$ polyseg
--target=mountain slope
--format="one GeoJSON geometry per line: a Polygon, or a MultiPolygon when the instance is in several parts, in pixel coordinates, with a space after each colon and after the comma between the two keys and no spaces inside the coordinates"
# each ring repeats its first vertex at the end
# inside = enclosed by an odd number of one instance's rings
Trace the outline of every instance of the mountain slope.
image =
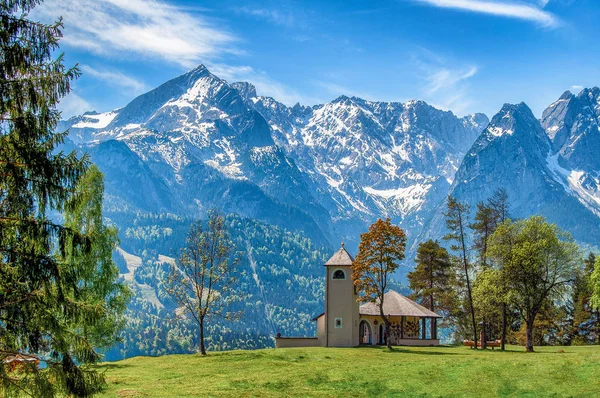
{"type": "MultiPolygon", "coordinates": [[[[596,242],[600,237],[600,219],[579,198],[567,185],[557,163],[553,144],[540,124],[525,103],[514,105],[506,104],[499,113],[495,115],[489,125],[466,155],[457,173],[449,194],[470,205],[473,210],[478,202],[487,200],[497,188],[505,188],[508,192],[511,206],[510,211],[512,217],[527,217],[534,214],[540,214],[573,234],[576,239],[586,242],[596,242]]],[[[443,229],[443,205],[437,212],[430,234],[437,236],[443,229]]]]}

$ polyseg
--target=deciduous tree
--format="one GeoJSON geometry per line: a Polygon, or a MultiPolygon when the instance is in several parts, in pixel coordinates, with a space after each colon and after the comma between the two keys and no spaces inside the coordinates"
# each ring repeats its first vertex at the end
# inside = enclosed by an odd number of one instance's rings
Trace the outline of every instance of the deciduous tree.
{"type": "MultiPolygon", "coordinates": [[[[369,227],[369,231],[362,234],[359,246],[359,252],[353,264],[353,278],[355,286],[359,294],[359,300],[378,304],[381,316],[385,324],[387,337],[391,335],[391,323],[389,317],[383,312],[384,296],[387,290],[390,277],[395,272],[405,255],[406,236],[403,230],[397,226],[393,225],[388,217],[386,220],[379,219],[369,227]]],[[[387,345],[391,350],[391,339],[387,338],[387,345]]]]}
{"type": "Polygon", "coordinates": [[[199,221],[192,226],[186,241],[186,246],[182,251],[176,263],[172,266],[168,277],[165,282],[167,291],[175,300],[179,307],[179,315],[191,318],[197,323],[199,330],[199,348],[202,355],[206,355],[205,338],[205,328],[208,321],[217,318],[232,320],[240,314],[229,311],[231,302],[242,297],[237,290],[238,260],[233,258],[233,246],[225,222],[224,216],[212,209],[206,223],[199,221]]]}
{"type": "Polygon", "coordinates": [[[529,353],[533,351],[533,329],[536,318],[546,301],[554,299],[564,293],[569,283],[573,281],[577,264],[579,260],[579,249],[570,235],[560,230],[556,225],[547,223],[542,216],[534,216],[527,219],[514,222],[507,221],[501,224],[490,239],[490,255],[501,264],[515,307],[519,312],[526,325],[527,342],[526,349],[529,353]]]}

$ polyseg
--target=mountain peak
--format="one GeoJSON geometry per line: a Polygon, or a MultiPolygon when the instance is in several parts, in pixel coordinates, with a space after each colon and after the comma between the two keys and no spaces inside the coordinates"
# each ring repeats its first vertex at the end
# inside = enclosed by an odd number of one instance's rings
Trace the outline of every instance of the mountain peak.
{"type": "Polygon", "coordinates": [[[230,84],[231,87],[237,90],[242,97],[247,100],[249,100],[252,98],[256,98],[257,96],[256,89],[254,85],[248,82],[235,82],[230,84]]]}

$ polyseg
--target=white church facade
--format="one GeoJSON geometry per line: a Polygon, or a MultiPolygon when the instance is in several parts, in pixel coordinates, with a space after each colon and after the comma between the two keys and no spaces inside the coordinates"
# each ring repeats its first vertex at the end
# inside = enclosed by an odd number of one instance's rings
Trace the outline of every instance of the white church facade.
{"type": "Polygon", "coordinates": [[[317,337],[283,337],[278,335],[276,339],[276,348],[317,346],[330,347],[352,347],[362,345],[384,345],[390,338],[393,345],[420,346],[440,345],[437,335],[437,320],[440,316],[406,297],[392,290],[386,293],[384,299],[384,313],[390,320],[392,324],[390,336],[386,335],[385,326],[380,314],[379,306],[374,303],[359,304],[358,297],[351,275],[353,258],[343,246],[325,263],[326,275],[325,304],[324,312],[313,319],[317,324],[317,337]]]}

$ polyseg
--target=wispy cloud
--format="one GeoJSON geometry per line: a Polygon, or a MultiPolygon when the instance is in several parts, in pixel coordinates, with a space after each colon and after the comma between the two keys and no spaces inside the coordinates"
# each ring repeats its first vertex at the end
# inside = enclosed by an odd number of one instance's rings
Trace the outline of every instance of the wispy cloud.
{"type": "Polygon", "coordinates": [[[256,70],[249,66],[234,66],[222,64],[209,64],[207,66],[211,72],[229,82],[244,81],[252,83],[256,88],[258,95],[273,97],[278,101],[290,106],[299,103],[307,105],[319,102],[317,98],[304,95],[286,85],[279,82],[268,76],[267,72],[256,70]]]}
{"type": "Polygon", "coordinates": [[[99,70],[87,65],[82,65],[81,69],[84,74],[85,75],[93,77],[106,83],[111,86],[120,87],[128,90],[132,94],[139,94],[148,89],[148,86],[144,83],[134,78],[117,71],[109,70],[99,70]]]}
{"type": "Polygon", "coordinates": [[[571,87],[571,91],[572,90],[576,92],[579,92],[584,89],[584,86],[580,85],[572,85],[571,87]]]}
{"type": "Polygon", "coordinates": [[[288,9],[288,10],[269,8],[260,8],[242,7],[238,7],[234,10],[239,13],[258,18],[266,20],[275,24],[287,27],[295,27],[298,23],[297,14],[288,9]]]}
{"type": "Polygon", "coordinates": [[[81,48],[98,54],[114,56],[118,54],[125,56],[157,57],[187,67],[191,67],[208,59],[217,59],[221,54],[240,52],[233,47],[237,38],[232,34],[195,10],[179,8],[158,0],[50,0],[35,8],[33,16],[45,21],[53,19],[60,14],[64,17],[65,29],[63,43],[74,47],[81,48]]]}
{"type": "Polygon", "coordinates": [[[470,95],[469,88],[469,80],[477,74],[480,69],[475,65],[465,64],[457,61],[449,60],[445,57],[422,48],[411,55],[411,61],[415,68],[417,74],[417,78],[422,81],[422,95],[426,101],[439,108],[446,110],[451,110],[456,113],[461,114],[469,110],[473,102],[470,95]]]}
{"type": "Polygon", "coordinates": [[[547,3],[547,1],[541,0],[539,2],[530,4],[495,0],[409,0],[411,1],[425,4],[436,7],[454,9],[499,16],[531,21],[545,27],[555,27],[559,25],[559,19],[551,13],[542,9],[547,3]]]}

